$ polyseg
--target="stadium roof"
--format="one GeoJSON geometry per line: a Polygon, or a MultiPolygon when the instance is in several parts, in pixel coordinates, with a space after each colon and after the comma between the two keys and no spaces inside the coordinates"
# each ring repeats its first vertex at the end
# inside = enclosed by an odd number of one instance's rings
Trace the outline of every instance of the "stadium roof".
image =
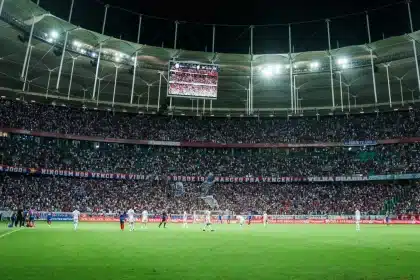
{"type": "MultiPolygon", "coordinates": [[[[158,104],[160,71],[167,75],[168,64],[170,60],[217,64],[221,66],[219,81],[218,99],[212,101],[212,112],[216,114],[245,114],[247,95],[253,63],[253,106],[255,112],[271,114],[288,114],[291,104],[289,62],[289,54],[243,54],[200,52],[143,45],[103,35],[74,25],[49,13],[29,0],[5,0],[4,7],[0,23],[0,38],[2,45],[0,52],[0,64],[2,95],[14,98],[24,96],[27,100],[54,101],[61,103],[83,103],[90,107],[111,108],[115,76],[118,67],[115,103],[115,108],[120,109],[143,111],[147,108],[151,111],[156,110],[158,104]],[[28,76],[29,88],[22,92],[22,82],[20,77],[26,52],[26,41],[34,19],[35,25],[28,76]],[[99,70],[100,88],[99,100],[91,100],[96,68],[91,53],[98,53],[101,44],[103,53],[99,70]],[[62,73],[58,90],[56,88],[62,48],[66,32],[68,32],[68,47],[64,57],[62,73]],[[130,104],[133,61],[136,51],[138,64],[133,104],[130,104]],[[276,67],[278,71],[271,77],[262,76],[262,70],[268,66],[276,67]],[[75,59],[74,72],[69,92],[70,80],[73,58],[75,59]],[[55,32],[56,39],[51,41],[51,32],[55,32]]],[[[334,68],[333,82],[336,111],[341,111],[341,99],[346,112],[349,101],[353,110],[360,111],[360,107],[374,108],[374,92],[370,56],[371,50],[374,58],[378,106],[389,107],[389,100],[386,65],[390,64],[389,68],[392,103],[399,107],[403,96],[405,104],[419,99],[418,81],[415,64],[412,40],[420,40],[420,31],[390,38],[368,44],[333,49],[329,52],[325,50],[291,54],[298,92],[299,103],[303,111],[331,110],[332,102],[331,80],[329,67],[329,55],[332,56],[334,68]],[[339,60],[348,59],[345,69],[338,65],[339,60]],[[319,63],[318,69],[310,69],[313,62],[319,63]],[[339,70],[341,74],[343,95],[341,94],[339,70]],[[402,94],[399,79],[401,79],[402,94]]],[[[176,112],[197,112],[197,100],[173,98],[172,104],[176,112]]],[[[169,104],[169,100],[166,96],[166,79],[162,78],[160,104],[169,104]]],[[[210,101],[206,100],[205,114],[210,114],[210,101]]],[[[198,113],[203,112],[203,100],[199,100],[198,113]]]]}

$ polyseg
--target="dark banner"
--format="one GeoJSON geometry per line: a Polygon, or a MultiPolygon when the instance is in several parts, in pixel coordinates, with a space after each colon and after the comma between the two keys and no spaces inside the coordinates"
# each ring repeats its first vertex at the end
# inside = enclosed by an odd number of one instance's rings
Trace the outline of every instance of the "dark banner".
{"type": "MultiPolygon", "coordinates": [[[[291,176],[287,177],[269,177],[257,176],[253,177],[247,176],[243,177],[237,176],[216,176],[214,179],[215,182],[226,183],[277,183],[300,182],[345,182],[368,181],[402,180],[413,180],[420,179],[420,173],[413,173],[411,174],[397,174],[379,175],[363,176],[359,175],[347,176],[322,176],[318,177],[314,176],[308,177],[295,177],[291,176]]],[[[3,165],[0,165],[0,172],[17,173],[42,176],[56,176],[80,178],[105,179],[128,180],[151,180],[158,181],[162,179],[161,176],[141,174],[107,173],[83,171],[64,170],[37,168],[15,167],[3,165]]],[[[176,176],[167,176],[168,181],[179,182],[205,182],[208,178],[204,176],[188,176],[184,175],[176,176]]]]}

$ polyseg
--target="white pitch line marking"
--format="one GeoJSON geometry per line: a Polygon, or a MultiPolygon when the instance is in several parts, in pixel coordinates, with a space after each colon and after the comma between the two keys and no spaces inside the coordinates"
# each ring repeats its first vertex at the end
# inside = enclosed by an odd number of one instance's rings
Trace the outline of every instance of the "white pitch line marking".
{"type": "Polygon", "coordinates": [[[22,228],[21,228],[14,230],[1,235],[0,234],[0,239],[15,232],[22,230],[22,228]]]}

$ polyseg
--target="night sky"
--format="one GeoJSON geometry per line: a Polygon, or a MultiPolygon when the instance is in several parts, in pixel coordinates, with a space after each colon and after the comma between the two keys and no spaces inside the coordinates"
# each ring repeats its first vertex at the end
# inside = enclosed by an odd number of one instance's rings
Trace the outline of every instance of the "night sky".
{"type": "MultiPolygon", "coordinates": [[[[110,4],[105,34],[136,42],[139,13],[144,14],[140,43],[157,46],[173,47],[175,26],[174,20],[180,21],[178,36],[178,48],[201,51],[211,51],[212,41],[212,24],[217,24],[215,52],[226,52],[249,53],[250,35],[249,25],[257,25],[254,30],[254,54],[270,53],[288,53],[288,23],[292,23],[292,43],[296,52],[328,49],[327,30],[324,18],[331,18],[331,39],[333,48],[367,43],[366,18],[363,10],[369,10],[372,40],[398,35],[410,32],[407,7],[404,1],[392,0],[367,0],[339,1],[328,0],[244,1],[221,0],[203,1],[170,1],[154,0],[150,1],[116,0],[75,0],[72,23],[101,33],[104,10],[104,3],[110,4]]],[[[71,0],[40,0],[41,7],[63,18],[67,18],[71,0]]],[[[411,3],[414,27],[415,30],[420,28],[420,1],[416,0],[411,3]]]]}

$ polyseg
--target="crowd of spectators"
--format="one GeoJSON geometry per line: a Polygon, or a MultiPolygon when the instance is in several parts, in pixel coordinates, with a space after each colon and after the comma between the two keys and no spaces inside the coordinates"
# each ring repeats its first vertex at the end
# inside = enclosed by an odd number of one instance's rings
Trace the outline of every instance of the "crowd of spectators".
{"type": "Polygon", "coordinates": [[[215,98],[217,95],[217,86],[211,85],[198,85],[188,84],[174,83],[170,83],[169,88],[168,94],[171,95],[191,96],[192,97],[196,96],[203,97],[208,97],[215,98]]]}
{"type": "Polygon", "coordinates": [[[313,117],[292,118],[288,120],[284,118],[253,119],[227,118],[208,118],[155,116],[82,109],[23,102],[0,100],[0,127],[17,128],[22,128],[30,130],[118,138],[183,141],[205,141],[221,143],[281,143],[320,142],[339,142],[351,140],[367,140],[390,139],[402,137],[420,137],[420,115],[417,110],[407,111],[396,111],[385,113],[342,116],[324,116],[319,118],[313,117]]]}
{"type": "Polygon", "coordinates": [[[420,169],[420,157],[418,152],[420,144],[407,144],[368,146],[349,149],[345,147],[282,149],[221,149],[187,148],[159,146],[150,146],[110,143],[103,143],[27,136],[27,135],[12,134],[7,137],[0,138],[0,155],[2,164],[17,167],[58,169],[114,173],[133,173],[147,175],[160,175],[167,174],[193,176],[206,176],[210,170],[215,176],[224,176],[243,177],[247,176],[282,177],[296,176],[305,177],[313,176],[374,175],[417,173],[420,169]]]}
{"type": "Polygon", "coordinates": [[[200,74],[196,74],[177,72],[171,72],[170,75],[170,82],[173,83],[188,83],[197,84],[210,85],[217,86],[218,78],[217,76],[208,75],[200,74]]]}
{"type": "MultiPolygon", "coordinates": [[[[205,176],[210,170],[217,176],[265,176],[270,177],[293,176],[325,176],[418,173],[420,169],[419,143],[352,147],[299,148],[295,149],[219,149],[132,145],[113,143],[99,143],[11,134],[0,138],[1,164],[20,167],[60,169],[114,173],[132,173],[148,175],[190,175],[205,176]]],[[[145,116],[101,111],[92,111],[74,108],[0,100],[0,127],[17,128],[79,135],[156,140],[191,141],[208,141],[222,143],[241,143],[306,142],[386,139],[419,136],[418,124],[420,117],[417,111],[351,116],[328,116],[317,118],[275,119],[240,119],[218,118],[202,119],[182,117],[145,116]]],[[[2,173],[0,177],[0,208],[14,209],[23,203],[38,210],[52,210],[69,211],[77,207],[82,211],[115,212],[132,207],[156,212],[166,208],[174,212],[190,211],[207,207],[200,198],[198,184],[184,183],[185,188],[181,195],[174,196],[172,182],[158,181],[127,181],[20,175],[2,173]]],[[[229,209],[238,213],[267,211],[272,214],[352,214],[357,207],[365,214],[378,214],[392,203],[398,213],[420,211],[419,185],[410,187],[388,183],[344,183],[304,183],[282,184],[261,183],[247,184],[215,184],[212,191],[221,209],[229,209]]]]}
{"type": "MultiPolygon", "coordinates": [[[[173,186],[162,181],[133,181],[99,180],[57,177],[41,177],[21,175],[4,175],[0,175],[0,209],[15,209],[22,206],[35,209],[39,211],[71,211],[76,208],[84,212],[93,212],[116,213],[132,207],[138,212],[146,209],[152,213],[157,213],[165,209],[173,213],[191,212],[208,208],[200,198],[200,190],[197,185],[190,183],[184,183],[184,194],[175,197],[173,186]]],[[[251,184],[247,185],[230,183],[224,184],[216,184],[212,187],[211,192],[217,200],[221,210],[228,209],[236,213],[249,213],[249,211],[261,214],[264,210],[271,214],[290,214],[297,215],[320,214],[353,214],[356,208],[364,214],[371,215],[384,214],[386,202],[396,198],[403,198],[406,185],[358,183],[341,184],[313,184],[309,183],[293,184],[251,184]]],[[[412,188],[418,192],[420,187],[416,186],[412,188]]]]}

